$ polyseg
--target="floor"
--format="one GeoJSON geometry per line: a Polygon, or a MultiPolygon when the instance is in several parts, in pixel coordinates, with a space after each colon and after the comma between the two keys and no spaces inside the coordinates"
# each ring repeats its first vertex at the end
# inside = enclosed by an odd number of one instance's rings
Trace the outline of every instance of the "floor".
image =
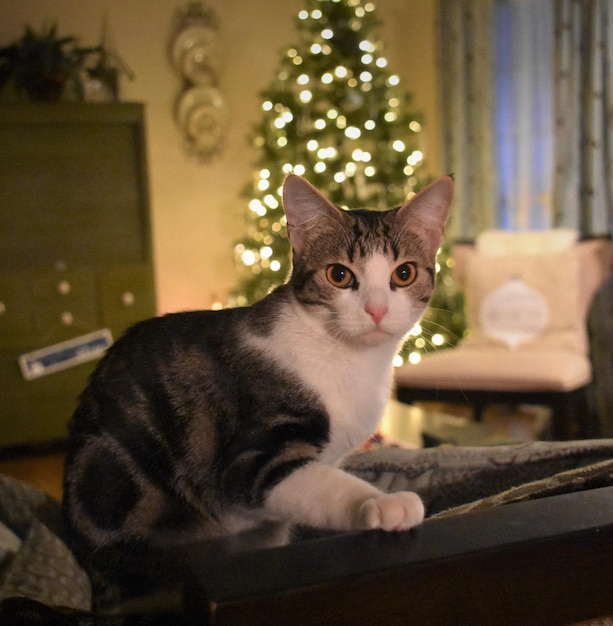
{"type": "Polygon", "coordinates": [[[57,499],[61,499],[64,458],[63,454],[55,452],[47,454],[39,454],[35,456],[26,455],[15,457],[0,459],[0,474],[5,474],[34,485],[57,499]]]}
{"type": "MultiPolygon", "coordinates": [[[[382,420],[380,429],[387,439],[398,441],[410,446],[423,447],[423,432],[430,438],[430,445],[448,443],[458,445],[493,445],[503,443],[528,441],[540,438],[546,427],[548,419],[547,410],[535,407],[515,407],[511,410],[496,406],[485,412],[483,422],[477,426],[463,407],[431,404],[414,407],[391,402],[382,420]]],[[[64,456],[60,452],[0,458],[0,473],[9,475],[34,485],[57,499],[61,499],[64,456]]]]}

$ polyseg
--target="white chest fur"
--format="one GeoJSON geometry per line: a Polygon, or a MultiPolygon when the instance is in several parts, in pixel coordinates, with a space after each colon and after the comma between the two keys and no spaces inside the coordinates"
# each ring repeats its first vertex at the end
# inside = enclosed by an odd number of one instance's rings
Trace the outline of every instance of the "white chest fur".
{"type": "Polygon", "coordinates": [[[392,341],[378,346],[355,346],[333,339],[314,323],[309,323],[308,318],[288,314],[276,327],[272,335],[266,338],[252,337],[248,340],[286,369],[293,372],[320,397],[330,416],[331,428],[331,441],[322,454],[321,460],[332,464],[336,463],[346,454],[373,434],[390,394],[392,360],[397,348],[396,342],[392,341]]]}

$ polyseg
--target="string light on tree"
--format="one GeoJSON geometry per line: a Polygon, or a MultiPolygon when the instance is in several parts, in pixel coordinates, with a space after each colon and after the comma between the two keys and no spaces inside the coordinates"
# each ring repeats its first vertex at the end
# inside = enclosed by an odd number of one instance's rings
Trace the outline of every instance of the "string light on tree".
{"type": "MultiPolygon", "coordinates": [[[[420,170],[423,163],[422,139],[423,119],[412,107],[410,95],[403,87],[399,76],[388,71],[374,3],[362,0],[307,0],[297,19],[297,41],[286,49],[271,85],[262,92],[261,117],[254,129],[253,144],[259,154],[251,181],[243,191],[248,200],[247,233],[234,249],[242,279],[235,293],[235,305],[245,305],[260,298],[289,274],[290,258],[281,193],[284,178],[289,172],[304,176],[340,207],[386,209],[402,203],[424,184],[420,170]]],[[[432,331],[426,319],[419,334],[411,333],[402,355],[419,354],[431,347],[432,331]]],[[[437,341],[442,345],[449,343],[450,335],[437,326],[437,341]]]]}

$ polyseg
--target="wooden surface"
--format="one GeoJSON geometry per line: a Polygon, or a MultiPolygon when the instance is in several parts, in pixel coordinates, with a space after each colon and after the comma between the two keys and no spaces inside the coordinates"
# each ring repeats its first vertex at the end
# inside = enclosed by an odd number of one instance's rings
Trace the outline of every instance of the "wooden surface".
{"type": "Polygon", "coordinates": [[[21,456],[15,455],[0,455],[0,474],[10,476],[35,486],[54,498],[61,501],[64,464],[64,454],[60,452],[49,452],[38,454],[34,456],[26,455],[21,456]]]}
{"type": "Polygon", "coordinates": [[[421,626],[447,624],[528,625],[566,624],[613,613],[613,488],[604,488],[429,521],[413,532],[401,533],[366,532],[312,540],[278,549],[229,554],[191,551],[189,584],[187,590],[187,613],[195,622],[222,625],[290,624],[294,626],[318,624],[417,624],[421,626]]]}

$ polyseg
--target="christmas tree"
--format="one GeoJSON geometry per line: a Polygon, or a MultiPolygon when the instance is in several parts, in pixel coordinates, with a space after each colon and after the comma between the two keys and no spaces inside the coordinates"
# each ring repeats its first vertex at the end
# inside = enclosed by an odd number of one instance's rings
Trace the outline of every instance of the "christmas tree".
{"type": "MultiPolygon", "coordinates": [[[[260,155],[244,195],[249,199],[248,234],[235,248],[242,279],[236,294],[236,304],[244,305],[259,299],[287,276],[290,270],[290,252],[281,200],[283,179],[289,172],[304,176],[332,201],[343,208],[385,209],[400,205],[424,184],[420,170],[424,157],[421,148],[422,118],[411,107],[411,100],[398,75],[388,72],[373,2],[360,0],[306,0],[305,8],[299,12],[297,21],[298,41],[284,52],[280,67],[270,87],[262,92],[262,117],[255,129],[253,142],[260,155]]],[[[413,330],[402,354],[415,360],[430,347],[456,342],[447,300],[458,297],[445,263],[442,267],[442,294],[435,295],[432,307],[420,326],[413,330]]]]}

